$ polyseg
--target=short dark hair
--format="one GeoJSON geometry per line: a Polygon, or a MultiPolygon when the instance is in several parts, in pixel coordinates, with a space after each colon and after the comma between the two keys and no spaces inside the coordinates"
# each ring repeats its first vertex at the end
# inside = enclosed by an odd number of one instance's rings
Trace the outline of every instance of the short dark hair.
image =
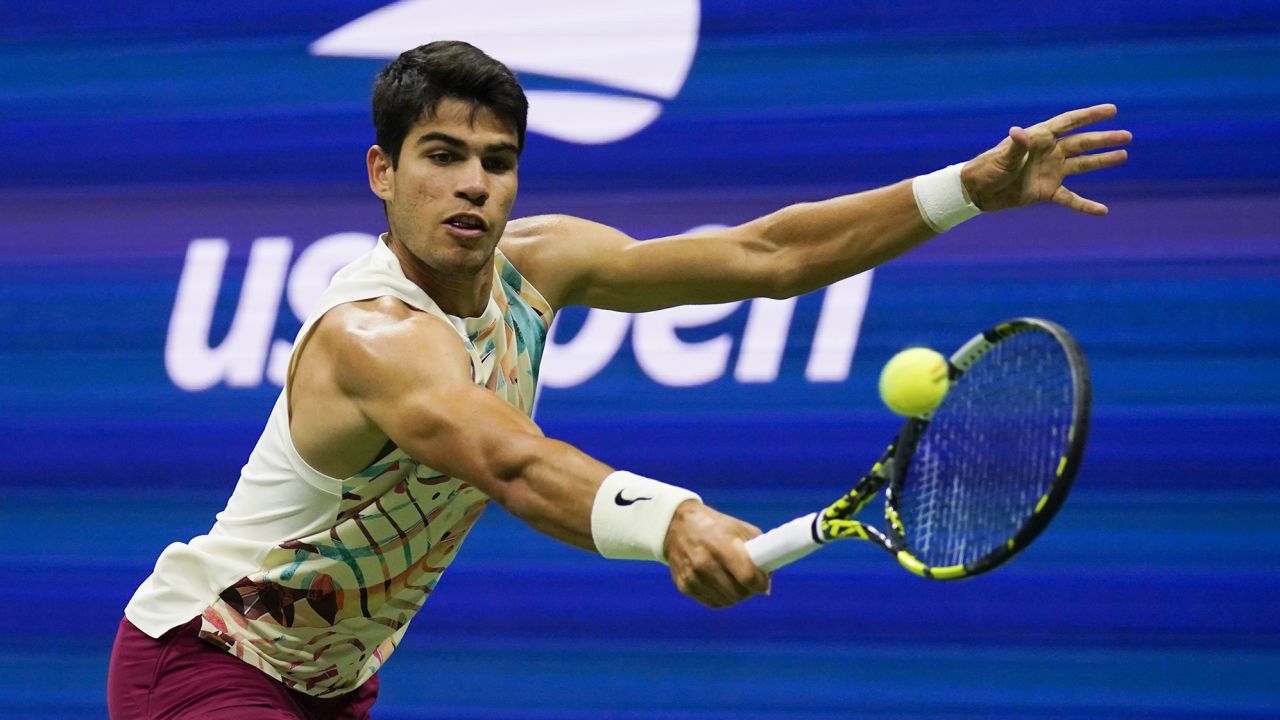
{"type": "Polygon", "coordinates": [[[410,129],[420,118],[431,115],[441,100],[448,97],[471,103],[473,113],[483,106],[516,130],[518,148],[523,149],[527,120],[528,102],[523,90],[512,72],[503,64],[468,43],[459,41],[436,41],[404,52],[379,72],[373,85],[372,106],[376,143],[391,156],[392,166],[397,167],[401,148],[410,129]]]}

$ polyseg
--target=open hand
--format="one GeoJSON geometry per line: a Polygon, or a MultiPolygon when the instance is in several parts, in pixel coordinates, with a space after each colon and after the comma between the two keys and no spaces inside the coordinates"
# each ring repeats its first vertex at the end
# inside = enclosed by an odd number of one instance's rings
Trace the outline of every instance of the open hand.
{"type": "Polygon", "coordinates": [[[962,182],[971,200],[984,212],[1024,206],[1038,202],[1049,201],[1086,214],[1100,216],[1108,212],[1106,205],[1080,196],[1063,185],[1065,177],[1117,166],[1127,161],[1127,150],[1119,149],[1093,154],[1084,154],[1096,150],[1128,144],[1133,137],[1128,130],[1097,131],[1068,134],[1082,127],[1114,117],[1118,109],[1112,103],[1067,112],[1027,128],[1011,127],[1008,136],[997,145],[966,164],[961,173],[962,182]]]}

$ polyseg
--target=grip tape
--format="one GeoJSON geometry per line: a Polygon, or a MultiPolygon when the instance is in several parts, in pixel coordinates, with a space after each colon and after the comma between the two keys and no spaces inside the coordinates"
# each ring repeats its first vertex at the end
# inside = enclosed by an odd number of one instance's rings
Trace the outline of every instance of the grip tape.
{"type": "Polygon", "coordinates": [[[746,542],[745,547],[753,562],[764,572],[771,572],[806,556],[823,545],[823,542],[817,539],[821,535],[816,525],[819,514],[815,512],[788,522],[746,542]]]}

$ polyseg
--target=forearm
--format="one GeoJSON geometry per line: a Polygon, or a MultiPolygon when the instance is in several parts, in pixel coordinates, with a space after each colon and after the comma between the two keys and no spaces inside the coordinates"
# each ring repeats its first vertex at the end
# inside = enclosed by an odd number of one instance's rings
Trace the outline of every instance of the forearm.
{"type": "Polygon", "coordinates": [[[506,406],[489,392],[475,388],[467,390],[468,403],[449,403],[455,407],[468,407],[470,412],[457,413],[420,439],[423,458],[437,458],[436,470],[468,480],[517,517],[536,530],[561,541],[614,558],[664,560],[663,543],[673,514],[682,501],[699,498],[693,492],[629,473],[618,472],[567,443],[545,437],[528,418],[506,406]]]}
{"type": "Polygon", "coordinates": [[[793,294],[805,292],[880,264],[903,253],[932,236],[980,213],[1049,201],[1092,215],[1106,215],[1106,206],[1079,196],[1062,185],[1064,177],[1122,164],[1128,157],[1124,150],[1086,154],[1104,147],[1127,144],[1132,136],[1127,130],[1072,133],[1080,127],[1115,116],[1115,105],[1105,104],[1064,113],[1024,130],[1016,127],[997,145],[972,160],[884,188],[822,202],[786,208],[759,221],[765,245],[774,249],[780,267],[785,269],[784,292],[793,294]]]}
{"type": "Polygon", "coordinates": [[[498,458],[486,488],[500,505],[534,529],[556,539],[590,551],[597,550],[592,536],[591,513],[594,499],[602,482],[614,469],[563,442],[543,437],[528,437],[512,443],[509,458],[498,458]]]}
{"type": "Polygon", "coordinates": [[[528,448],[537,457],[522,464],[522,472],[507,486],[502,498],[506,507],[537,530],[613,559],[660,561],[670,564],[673,581],[680,590],[710,607],[724,607],[768,589],[768,577],[753,564],[743,543],[761,533],[759,529],[706,506],[690,491],[625,472],[612,471],[600,481],[593,479],[601,465],[570,446],[543,438],[533,438],[528,448]]]}
{"type": "Polygon", "coordinates": [[[622,559],[665,560],[668,531],[677,509],[687,501],[701,501],[697,495],[685,489],[627,472],[614,471],[567,444],[540,437],[531,439],[527,461],[504,483],[500,502],[515,515],[540,532],[610,558],[622,559]]]}
{"type": "Polygon", "coordinates": [[[792,205],[750,223],[745,227],[761,239],[760,246],[768,249],[767,255],[759,260],[771,268],[776,284],[771,295],[792,296],[808,292],[879,265],[912,249],[937,234],[923,219],[912,191],[912,181],[906,180],[890,186],[822,201],[792,205]]]}

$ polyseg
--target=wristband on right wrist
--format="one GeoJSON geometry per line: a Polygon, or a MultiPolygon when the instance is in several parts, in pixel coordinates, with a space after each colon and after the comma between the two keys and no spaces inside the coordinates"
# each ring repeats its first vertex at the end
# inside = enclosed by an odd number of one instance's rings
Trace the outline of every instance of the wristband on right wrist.
{"type": "Polygon", "coordinates": [[[960,174],[965,163],[959,163],[925,175],[918,176],[912,180],[912,190],[919,210],[923,219],[935,232],[942,233],[963,222],[976,216],[982,212],[969,198],[963,186],[960,174]]]}
{"type": "Polygon", "coordinates": [[[678,506],[686,500],[701,500],[698,495],[688,490],[624,471],[616,471],[605,478],[595,496],[591,516],[591,533],[598,552],[605,558],[651,560],[665,563],[665,540],[671,521],[678,506]]]}

